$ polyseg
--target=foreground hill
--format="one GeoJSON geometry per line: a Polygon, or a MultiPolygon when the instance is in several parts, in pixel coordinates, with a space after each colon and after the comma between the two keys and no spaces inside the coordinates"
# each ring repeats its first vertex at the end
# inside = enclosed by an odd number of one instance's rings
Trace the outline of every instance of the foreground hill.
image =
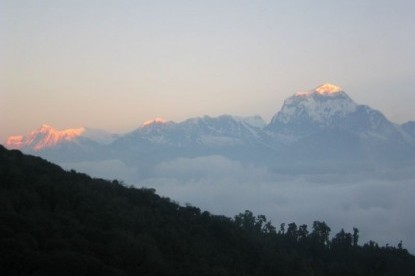
{"type": "Polygon", "coordinates": [[[360,247],[358,243],[358,230],[354,228],[354,233],[339,232],[330,240],[330,228],[323,222],[314,222],[312,229],[308,230],[306,225],[298,226],[294,223],[279,226],[279,231],[263,216],[255,216],[248,210],[232,219],[222,216],[216,216],[192,206],[182,206],[156,194],[154,190],[129,188],[115,181],[107,181],[71,171],[67,172],[55,165],[37,157],[27,156],[16,150],[9,151],[0,145],[0,275],[7,275],[415,275],[415,257],[410,254],[399,244],[397,248],[388,246],[380,247],[373,241],[360,247]]]}

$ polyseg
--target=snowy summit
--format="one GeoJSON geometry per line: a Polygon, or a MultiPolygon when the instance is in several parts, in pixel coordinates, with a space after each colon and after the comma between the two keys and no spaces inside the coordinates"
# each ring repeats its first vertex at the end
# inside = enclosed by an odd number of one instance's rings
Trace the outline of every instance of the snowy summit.
{"type": "Polygon", "coordinates": [[[280,123],[286,124],[295,122],[299,123],[301,121],[303,125],[307,125],[311,122],[317,122],[320,124],[326,124],[331,122],[338,116],[343,117],[356,111],[357,105],[340,87],[329,83],[326,83],[310,91],[297,93],[284,101],[284,105],[280,111],[272,120],[271,124],[280,123]]]}
{"type": "Polygon", "coordinates": [[[320,94],[332,94],[337,93],[342,91],[342,89],[338,86],[328,83],[326,83],[316,88],[315,91],[320,94]]]}
{"type": "Polygon", "coordinates": [[[298,96],[309,95],[315,93],[321,95],[329,95],[336,94],[342,92],[343,92],[342,88],[333,84],[327,83],[325,83],[317,87],[313,90],[305,92],[298,92],[294,95],[298,96]]]}

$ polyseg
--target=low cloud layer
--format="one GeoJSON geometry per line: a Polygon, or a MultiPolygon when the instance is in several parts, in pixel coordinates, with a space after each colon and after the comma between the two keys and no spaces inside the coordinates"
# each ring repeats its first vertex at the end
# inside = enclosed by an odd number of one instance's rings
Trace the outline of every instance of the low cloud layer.
{"type": "Polygon", "coordinates": [[[116,159],[102,162],[88,162],[63,164],[66,169],[71,168],[105,178],[117,178],[129,185],[155,188],[158,193],[181,203],[188,203],[217,214],[231,216],[248,209],[257,214],[264,214],[278,228],[279,224],[293,222],[311,225],[314,220],[324,220],[332,229],[332,234],[336,233],[342,228],[350,232],[356,226],[360,231],[360,242],[364,243],[371,239],[383,245],[387,243],[395,246],[402,240],[405,247],[415,253],[415,238],[412,233],[415,226],[415,217],[411,214],[415,208],[413,197],[415,193],[415,177],[413,168],[386,170],[364,174],[335,174],[290,176],[272,173],[265,168],[246,165],[218,156],[210,156],[195,158],[182,158],[158,164],[143,178],[139,168],[133,168],[116,159]]]}

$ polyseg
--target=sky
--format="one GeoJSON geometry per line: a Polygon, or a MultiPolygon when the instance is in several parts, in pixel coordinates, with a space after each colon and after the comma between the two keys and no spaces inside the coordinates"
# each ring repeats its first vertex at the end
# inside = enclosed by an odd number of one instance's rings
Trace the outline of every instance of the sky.
{"type": "Polygon", "coordinates": [[[168,120],[179,121],[195,116],[229,114],[241,116],[261,115],[267,122],[279,110],[286,98],[297,92],[311,89],[327,81],[342,87],[357,103],[366,104],[381,111],[393,122],[402,123],[415,118],[415,1],[409,0],[324,1],[320,0],[266,1],[221,0],[199,1],[132,1],[124,0],[110,1],[0,0],[0,141],[13,134],[25,134],[45,123],[60,129],[84,126],[118,132],[132,131],[151,118],[162,117],[168,120]]]}

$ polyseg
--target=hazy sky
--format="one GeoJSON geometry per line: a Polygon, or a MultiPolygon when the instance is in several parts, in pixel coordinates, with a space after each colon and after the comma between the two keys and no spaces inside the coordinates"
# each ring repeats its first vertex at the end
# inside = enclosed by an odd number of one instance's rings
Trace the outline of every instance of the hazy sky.
{"type": "Polygon", "coordinates": [[[392,121],[401,123],[415,118],[415,0],[287,1],[196,1],[119,1],[50,0],[42,1],[0,0],[0,141],[12,134],[23,134],[45,123],[61,128],[86,126],[120,132],[134,129],[150,118],[159,117],[177,121],[196,116],[229,114],[246,116],[258,114],[268,121],[280,108],[285,98],[296,92],[311,89],[324,82],[331,82],[341,86],[356,102],[367,104],[382,111],[392,121]]]}

